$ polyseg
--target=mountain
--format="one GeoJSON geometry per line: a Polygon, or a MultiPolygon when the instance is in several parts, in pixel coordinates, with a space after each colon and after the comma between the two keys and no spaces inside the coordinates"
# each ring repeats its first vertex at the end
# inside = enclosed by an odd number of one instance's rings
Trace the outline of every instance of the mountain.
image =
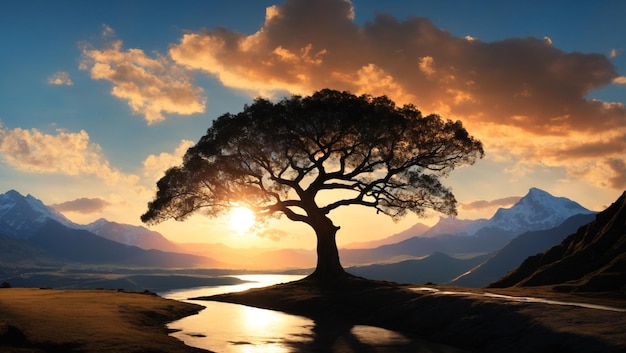
{"type": "Polygon", "coordinates": [[[544,230],[527,232],[520,235],[512,240],[494,255],[482,263],[452,281],[451,285],[466,287],[483,287],[507,274],[510,271],[518,267],[527,257],[544,251],[561,242],[569,235],[580,227],[590,222],[595,218],[595,214],[579,214],[569,218],[559,226],[549,229],[544,230]]]}
{"type": "Polygon", "coordinates": [[[141,267],[161,267],[165,268],[211,266],[216,264],[210,259],[192,255],[154,250],[146,250],[133,246],[125,245],[99,236],[85,230],[69,228],[53,220],[48,220],[39,230],[28,239],[30,243],[44,250],[48,256],[61,262],[81,264],[141,267]]]}
{"type": "Polygon", "coordinates": [[[555,227],[562,223],[568,218],[577,214],[589,214],[594,213],[573,201],[563,197],[555,197],[545,191],[535,188],[531,188],[526,196],[521,199],[513,206],[507,209],[502,208],[498,209],[494,216],[485,223],[481,229],[492,228],[504,230],[512,234],[519,234],[528,231],[547,229],[555,227]]]}
{"type": "Polygon", "coordinates": [[[426,225],[421,223],[417,223],[408,229],[401,232],[382,239],[372,241],[364,242],[357,242],[348,244],[342,247],[345,248],[360,249],[369,248],[373,248],[388,244],[391,244],[399,242],[415,236],[419,236],[421,235],[430,229],[430,227],[426,225]]]}
{"type": "Polygon", "coordinates": [[[441,252],[452,255],[484,254],[494,252],[502,248],[512,239],[525,232],[543,230],[558,226],[568,218],[577,214],[592,214],[593,212],[568,199],[560,197],[555,197],[544,191],[532,187],[528,193],[509,209],[500,208],[490,220],[475,222],[467,222],[468,229],[456,226],[457,233],[445,233],[430,237],[419,236],[408,239],[398,243],[386,245],[373,249],[340,249],[340,254],[343,262],[353,264],[369,264],[377,262],[389,262],[390,259],[402,256],[421,257],[429,255],[435,252],[441,252]]]}
{"type": "Polygon", "coordinates": [[[371,279],[392,281],[400,283],[405,283],[420,284],[431,283],[444,284],[449,282],[459,274],[467,271],[485,260],[487,255],[479,256],[468,259],[458,259],[439,252],[418,260],[408,260],[390,264],[377,264],[366,266],[351,267],[346,269],[349,273],[371,279]]]}
{"type": "Polygon", "coordinates": [[[555,285],[555,289],[570,291],[624,291],[626,287],[626,191],[608,208],[596,216],[595,220],[580,228],[575,233],[570,235],[560,244],[551,248],[545,252],[528,258],[515,270],[488,286],[493,287],[530,286],[555,285]]]}
{"type": "Polygon", "coordinates": [[[182,249],[168,240],[159,233],[140,226],[136,226],[108,221],[102,218],[94,222],[79,228],[87,230],[97,235],[123,244],[135,246],[148,250],[153,249],[174,252],[182,252],[182,249]]]}
{"type": "Polygon", "coordinates": [[[70,221],[31,195],[23,196],[17,191],[12,190],[0,196],[0,263],[15,265],[44,264],[42,265],[77,264],[155,267],[181,267],[218,266],[222,264],[208,258],[193,255],[155,250],[147,250],[113,241],[97,235],[70,221]]]}
{"type": "Polygon", "coordinates": [[[56,211],[52,208],[45,205],[39,200],[30,195],[23,196],[18,192],[14,190],[10,190],[4,194],[0,194],[0,235],[10,236],[16,238],[28,238],[42,226],[47,220],[51,219],[68,227],[77,227],[78,225],[72,222],[56,211]]]}

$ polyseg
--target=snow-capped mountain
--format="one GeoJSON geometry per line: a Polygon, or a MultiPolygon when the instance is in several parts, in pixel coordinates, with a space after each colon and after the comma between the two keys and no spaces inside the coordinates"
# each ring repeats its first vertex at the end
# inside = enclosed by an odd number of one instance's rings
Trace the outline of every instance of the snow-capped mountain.
{"type": "Polygon", "coordinates": [[[106,219],[100,219],[88,225],[76,224],[31,195],[24,196],[13,189],[4,194],[0,194],[0,235],[24,239],[28,238],[36,232],[50,219],[56,221],[62,225],[71,229],[86,230],[101,237],[127,245],[136,246],[146,250],[153,249],[168,251],[181,251],[178,247],[169,241],[159,233],[140,226],[136,226],[107,221],[106,219]]]}
{"type": "Polygon", "coordinates": [[[385,262],[405,256],[420,257],[429,255],[435,252],[440,252],[450,255],[488,253],[499,250],[514,238],[525,232],[544,230],[556,227],[574,215],[595,213],[566,198],[553,196],[546,192],[536,188],[530,188],[529,193],[508,209],[500,208],[490,220],[479,220],[473,221],[443,218],[432,230],[394,244],[388,244],[372,249],[341,249],[342,262],[346,264],[358,264],[380,262],[385,262]]]}
{"type": "MultiPolygon", "coordinates": [[[[223,266],[214,260],[201,256],[187,254],[179,252],[156,249],[152,246],[144,250],[137,244],[129,244],[112,240],[88,230],[86,225],[75,224],[31,195],[24,196],[13,190],[0,195],[0,267],[8,262],[14,265],[25,264],[29,266],[34,263],[47,264],[74,264],[132,266],[173,268],[184,267],[210,267],[223,266]]],[[[125,231],[134,232],[135,236],[121,236],[126,240],[133,238],[138,244],[143,233],[154,233],[146,237],[146,243],[168,242],[161,235],[144,228],[118,224],[104,220],[90,226],[99,225],[99,233],[116,233],[111,229],[118,229],[120,234],[125,231]]],[[[171,247],[177,247],[171,243],[171,247]]]]}
{"type": "Polygon", "coordinates": [[[80,226],[75,224],[52,208],[45,205],[39,200],[30,195],[24,196],[15,190],[11,190],[3,194],[0,194],[0,235],[9,236],[19,238],[26,238],[30,236],[46,222],[50,219],[54,220],[65,226],[72,228],[76,228],[80,226]]]}
{"type": "Polygon", "coordinates": [[[528,193],[514,205],[510,208],[502,208],[498,209],[494,216],[485,223],[480,229],[486,229],[490,228],[503,230],[516,235],[529,231],[544,230],[558,226],[570,217],[579,214],[591,214],[595,212],[589,210],[577,203],[569,199],[562,197],[556,197],[545,191],[535,188],[531,188],[528,193]]]}

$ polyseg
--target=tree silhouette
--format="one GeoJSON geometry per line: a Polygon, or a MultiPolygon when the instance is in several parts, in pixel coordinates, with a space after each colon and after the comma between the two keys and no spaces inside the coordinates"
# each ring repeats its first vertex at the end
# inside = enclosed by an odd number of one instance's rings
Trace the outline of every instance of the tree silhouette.
{"type": "Polygon", "coordinates": [[[200,209],[205,209],[208,216],[221,216],[236,204],[248,206],[258,218],[283,215],[293,221],[307,223],[317,236],[317,267],[310,277],[320,279],[331,279],[345,276],[336,247],[336,234],[339,229],[328,216],[330,212],[341,207],[355,205],[367,206],[396,220],[404,216],[409,211],[421,215],[430,208],[448,215],[456,215],[456,201],[452,192],[438,181],[457,166],[472,163],[483,156],[482,144],[468,134],[460,121],[445,121],[437,115],[423,116],[412,104],[399,107],[386,97],[358,96],[345,92],[324,89],[308,97],[294,96],[275,103],[259,98],[235,115],[228,113],[216,119],[203,137],[185,153],[182,165],[168,170],[158,182],[156,196],[140,219],[152,225],[171,218],[181,220],[200,209]]]}

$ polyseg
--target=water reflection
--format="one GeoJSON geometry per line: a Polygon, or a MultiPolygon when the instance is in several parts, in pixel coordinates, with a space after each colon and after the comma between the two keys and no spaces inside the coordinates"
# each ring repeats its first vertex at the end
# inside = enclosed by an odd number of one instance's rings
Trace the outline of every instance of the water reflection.
{"type": "Polygon", "coordinates": [[[242,279],[256,282],[233,286],[207,287],[161,293],[164,297],[196,303],[207,307],[198,314],[187,317],[172,323],[167,327],[178,331],[171,334],[188,345],[221,353],[287,353],[298,352],[302,353],[323,352],[341,353],[364,352],[388,352],[457,353],[462,351],[441,345],[406,336],[400,333],[375,327],[352,324],[331,319],[314,321],[308,318],[279,312],[234,304],[206,301],[191,301],[186,298],[242,290],[300,279],[302,276],[258,275],[236,276],[242,279]]]}
{"type": "Polygon", "coordinates": [[[273,311],[233,304],[213,302],[202,302],[207,308],[199,314],[185,318],[169,325],[170,328],[182,330],[171,335],[182,340],[188,345],[211,350],[216,352],[231,353],[274,352],[280,353],[293,352],[287,342],[297,342],[310,335],[312,326],[311,320],[303,317],[282,314],[273,311]]]}

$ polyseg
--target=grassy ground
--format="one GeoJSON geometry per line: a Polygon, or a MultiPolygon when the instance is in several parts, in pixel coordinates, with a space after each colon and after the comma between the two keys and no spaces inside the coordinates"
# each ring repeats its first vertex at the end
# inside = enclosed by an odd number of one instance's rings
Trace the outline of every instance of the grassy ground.
{"type": "MultiPolygon", "coordinates": [[[[222,301],[243,304],[307,316],[319,321],[328,320],[343,320],[350,323],[371,325],[400,331],[473,352],[606,352],[626,352],[626,313],[569,306],[507,301],[496,298],[488,298],[471,295],[444,295],[428,291],[418,291],[391,283],[351,278],[345,281],[323,285],[305,280],[237,293],[220,295],[201,299],[222,301]]],[[[489,292],[508,295],[541,297],[554,300],[582,302],[626,308],[626,300],[622,295],[613,293],[577,295],[553,292],[549,288],[515,289],[505,290],[489,289],[489,292]]],[[[472,291],[466,288],[437,287],[441,290],[472,291]]],[[[477,293],[484,290],[472,290],[477,293]]]]}
{"type": "MultiPolygon", "coordinates": [[[[325,320],[341,320],[349,325],[366,324],[395,330],[472,352],[626,352],[626,313],[546,304],[510,302],[495,298],[482,298],[470,295],[443,295],[427,291],[418,291],[392,283],[351,278],[344,281],[323,284],[305,280],[242,292],[205,298],[267,308],[311,317],[319,323],[325,320]]],[[[204,351],[186,346],[176,339],[167,335],[166,323],[200,311],[200,306],[166,299],[154,295],[103,290],[67,290],[4,288],[0,290],[0,352],[18,352],[22,353],[49,352],[79,353],[84,352],[165,353],[169,352],[196,353],[204,351]]],[[[620,293],[586,294],[576,295],[552,292],[549,288],[515,289],[502,290],[489,289],[489,292],[509,295],[542,297],[556,300],[584,302],[626,308],[626,299],[620,293]]],[[[440,290],[449,290],[483,292],[464,288],[434,287],[440,290]]]]}
{"type": "Polygon", "coordinates": [[[198,312],[202,308],[196,305],[165,299],[151,294],[122,292],[106,290],[64,290],[13,288],[1,288],[0,293],[0,352],[46,352],[111,352],[128,353],[207,352],[186,346],[180,341],[168,335],[166,323],[198,312]]]}

